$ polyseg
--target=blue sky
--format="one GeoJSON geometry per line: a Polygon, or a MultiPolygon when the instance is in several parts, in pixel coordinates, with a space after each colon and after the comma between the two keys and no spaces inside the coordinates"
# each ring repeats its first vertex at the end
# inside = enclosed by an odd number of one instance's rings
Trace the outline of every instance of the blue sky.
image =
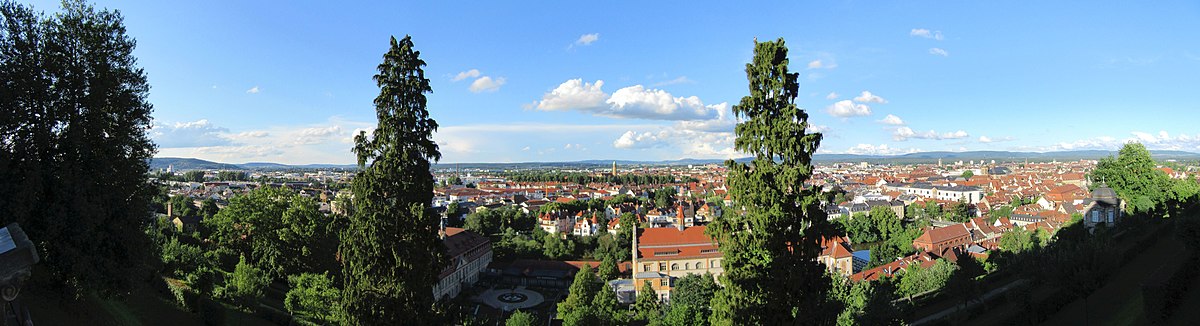
{"type": "MultiPolygon", "coordinates": [[[[1195,97],[1200,81],[1200,3],[1193,1],[1116,2],[1102,1],[995,2],[835,1],[679,3],[675,2],[386,3],[210,1],[206,2],[100,1],[97,6],[122,10],[129,34],[139,40],[135,54],[149,76],[159,156],[199,158],[224,162],[352,163],[350,137],[375,125],[372,101],[378,90],[371,79],[391,36],[412,35],[434,89],[427,107],[442,127],[436,135],[446,162],[512,162],[605,159],[645,160],[740,157],[732,148],[734,118],[728,109],[747,93],[744,66],[752,57],[753,40],[787,39],[792,70],[800,73],[800,106],[808,110],[813,129],[825,132],[822,153],[899,154],[916,151],[1113,149],[1132,139],[1153,148],[1200,152],[1200,108],[1195,97]]],[[[36,8],[54,12],[58,3],[38,0],[36,8]]]]}

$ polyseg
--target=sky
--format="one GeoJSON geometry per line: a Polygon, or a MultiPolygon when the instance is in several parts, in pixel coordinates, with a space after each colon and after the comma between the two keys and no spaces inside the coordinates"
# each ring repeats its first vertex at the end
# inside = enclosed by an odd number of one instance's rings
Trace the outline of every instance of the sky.
{"type": "MultiPolygon", "coordinates": [[[[810,131],[824,133],[819,153],[895,155],[913,152],[985,150],[1044,151],[1117,148],[1127,141],[1138,141],[1150,148],[1200,152],[1200,20],[1200,2],[1192,1],[997,1],[583,2],[565,1],[541,2],[391,1],[379,3],[328,1],[97,1],[96,7],[121,10],[129,35],[137,40],[136,57],[148,76],[155,124],[149,132],[159,148],[158,157],[190,157],[229,163],[270,162],[290,164],[353,163],[352,137],[376,126],[373,98],[380,92],[372,79],[392,36],[411,35],[433,89],[427,108],[440,127],[435,135],[445,162],[533,162],[589,160],[664,160],[747,156],[733,149],[735,116],[730,109],[749,93],[744,68],[753,56],[753,42],[784,38],[788,47],[791,71],[799,73],[800,96],[794,101],[809,114],[810,131]]],[[[57,11],[57,1],[34,1],[36,10],[57,11]]]]}

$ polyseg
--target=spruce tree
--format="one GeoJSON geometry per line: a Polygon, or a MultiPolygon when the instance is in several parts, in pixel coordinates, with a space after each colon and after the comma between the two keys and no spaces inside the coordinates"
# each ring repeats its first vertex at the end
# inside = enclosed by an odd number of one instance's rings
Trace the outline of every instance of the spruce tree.
{"type": "Polygon", "coordinates": [[[430,161],[440,159],[438,147],[431,137],[438,125],[429,115],[426,106],[426,94],[432,91],[422,69],[425,65],[414,48],[410,36],[399,40],[393,38],[374,79],[381,91],[374,101],[379,125],[370,136],[361,131],[355,138],[354,149],[360,170],[352,181],[353,203],[355,210],[342,234],[340,251],[344,278],[343,309],[347,324],[392,325],[418,325],[439,323],[440,313],[435,309],[432,288],[443,265],[442,248],[438,238],[438,216],[430,211],[434,181],[430,171],[430,161]]]}
{"type": "Polygon", "coordinates": [[[804,187],[812,172],[811,160],[821,141],[821,134],[806,132],[808,114],[793,102],[798,92],[797,73],[789,73],[786,47],[783,39],[772,42],[756,42],[753,62],[746,65],[750,95],[744,97],[732,110],[741,120],[736,127],[735,149],[755,156],[749,165],[728,160],[727,187],[736,207],[744,208],[744,214],[730,212],[710,226],[710,233],[717,241],[723,254],[721,282],[723,286],[712,300],[713,315],[709,318],[713,325],[772,325],[800,323],[828,324],[834,322],[825,306],[830,285],[824,276],[825,270],[815,259],[819,253],[821,238],[830,233],[830,226],[820,205],[821,195],[818,190],[804,187]]]}

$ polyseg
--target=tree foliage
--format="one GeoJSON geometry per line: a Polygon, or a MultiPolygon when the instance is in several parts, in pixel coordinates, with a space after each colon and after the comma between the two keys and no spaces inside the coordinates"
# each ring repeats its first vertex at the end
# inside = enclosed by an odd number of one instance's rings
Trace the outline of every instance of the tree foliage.
{"type": "Polygon", "coordinates": [[[576,272],[574,279],[569,289],[567,298],[557,304],[557,312],[559,316],[566,316],[575,313],[580,313],[588,311],[592,301],[598,289],[596,281],[596,277],[590,265],[586,264],[576,272]]]}
{"type": "Polygon", "coordinates": [[[209,237],[217,246],[230,249],[237,254],[245,256],[255,266],[265,271],[274,279],[280,279],[286,275],[307,272],[321,273],[336,269],[335,254],[337,239],[332,230],[332,220],[318,211],[317,203],[311,198],[298,195],[287,188],[264,186],[231,198],[228,206],[202,222],[210,233],[209,237]]]}
{"type": "Polygon", "coordinates": [[[340,301],[340,290],[333,285],[333,281],[327,274],[303,273],[299,275],[287,276],[290,289],[286,294],[284,302],[286,308],[290,313],[307,317],[324,323],[333,324],[337,322],[336,306],[329,303],[335,303],[340,301]]]}
{"type": "Polygon", "coordinates": [[[505,326],[534,326],[536,322],[533,314],[523,311],[519,310],[513,312],[505,322],[505,326]]]}
{"type": "Polygon", "coordinates": [[[1091,178],[1094,182],[1093,187],[1105,184],[1116,192],[1118,196],[1127,202],[1127,209],[1132,212],[1149,212],[1164,203],[1171,195],[1173,187],[1171,180],[1164,172],[1156,169],[1156,165],[1144,145],[1135,142],[1131,142],[1124,145],[1116,158],[1109,157],[1100,160],[1095,168],[1091,173],[1091,178]]]}
{"type": "Polygon", "coordinates": [[[713,298],[711,324],[781,324],[799,320],[829,323],[833,318],[825,308],[830,284],[823,279],[825,268],[816,262],[821,239],[832,233],[821,204],[822,197],[818,189],[805,189],[801,187],[812,175],[812,156],[820,144],[821,134],[807,132],[808,114],[794,103],[799,89],[798,74],[788,71],[787,49],[783,39],[771,42],[756,42],[753,61],[745,66],[750,92],[732,110],[741,120],[736,127],[735,149],[754,155],[751,164],[726,161],[728,169],[727,185],[732,200],[745,208],[745,214],[728,214],[710,225],[711,233],[718,242],[723,253],[722,289],[713,298]]]}
{"type": "Polygon", "coordinates": [[[148,182],[148,161],[156,151],[147,133],[152,126],[148,79],[132,53],[137,42],[127,34],[120,11],[98,10],[81,1],[65,1],[60,12],[50,17],[25,5],[7,1],[0,2],[0,186],[0,223],[18,222],[35,243],[51,282],[77,295],[92,291],[105,296],[126,293],[154,273],[151,241],[142,230],[151,223],[150,199],[155,190],[148,182]]]}
{"type": "Polygon", "coordinates": [[[429,115],[426,105],[426,94],[432,91],[422,69],[425,63],[414,48],[410,36],[399,40],[393,38],[374,79],[381,92],[374,100],[378,124],[370,136],[364,131],[355,136],[353,149],[360,169],[352,181],[353,202],[355,210],[341,236],[340,255],[342,259],[344,287],[342,299],[343,321],[349,324],[436,324],[441,316],[433,302],[432,288],[443,265],[443,248],[437,238],[438,217],[428,207],[432,201],[434,180],[430,170],[430,161],[440,159],[441,155],[431,135],[439,126],[429,115]]]}

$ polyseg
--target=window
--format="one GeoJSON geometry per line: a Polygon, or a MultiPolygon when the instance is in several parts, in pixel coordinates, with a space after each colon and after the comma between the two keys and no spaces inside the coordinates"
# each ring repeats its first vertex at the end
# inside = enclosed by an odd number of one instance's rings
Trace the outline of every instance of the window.
{"type": "Polygon", "coordinates": [[[1098,210],[1093,210],[1092,213],[1092,221],[1093,223],[1097,223],[1100,222],[1100,211],[1098,210]]]}
{"type": "Polygon", "coordinates": [[[663,271],[667,270],[667,266],[665,262],[660,262],[659,265],[659,271],[663,271]]]}
{"type": "Polygon", "coordinates": [[[677,270],[679,269],[678,264],[671,264],[671,268],[672,272],[673,270],[677,270]]]}
{"type": "Polygon", "coordinates": [[[1107,223],[1113,223],[1114,216],[1114,212],[1110,209],[1107,213],[1107,223]]]}
{"type": "Polygon", "coordinates": [[[648,264],[644,264],[643,266],[643,270],[644,272],[646,271],[650,271],[650,266],[652,265],[648,264]]]}
{"type": "Polygon", "coordinates": [[[668,287],[669,285],[669,280],[665,278],[661,279],[660,280],[660,286],[664,287],[668,287]]]}

